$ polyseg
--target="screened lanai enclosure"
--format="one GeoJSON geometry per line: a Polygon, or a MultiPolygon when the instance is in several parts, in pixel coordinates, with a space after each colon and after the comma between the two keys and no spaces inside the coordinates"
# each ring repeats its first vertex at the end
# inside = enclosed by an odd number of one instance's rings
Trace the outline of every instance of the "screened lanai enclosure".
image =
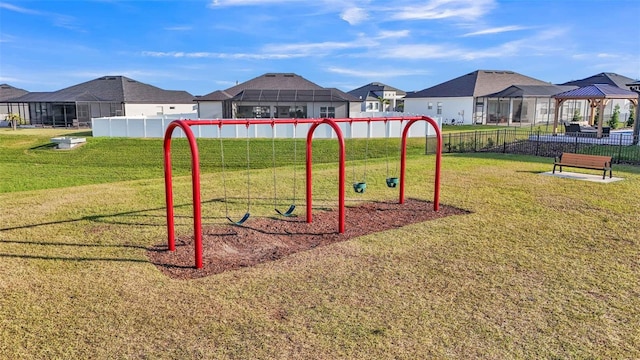
{"type": "Polygon", "coordinates": [[[29,116],[31,125],[49,126],[58,127],[87,126],[91,123],[91,117],[102,117],[122,115],[124,113],[123,104],[110,102],[63,102],[59,103],[53,102],[33,102],[29,104],[29,116]]]}
{"type": "MultiPolygon", "coordinates": [[[[554,120],[555,100],[551,97],[557,93],[576,88],[575,86],[537,85],[513,85],[499,92],[479,98],[486,106],[486,124],[514,125],[552,124],[554,120]]],[[[576,114],[586,114],[588,109],[587,101],[575,100],[565,102],[560,110],[561,118],[571,122],[576,114]]]]}

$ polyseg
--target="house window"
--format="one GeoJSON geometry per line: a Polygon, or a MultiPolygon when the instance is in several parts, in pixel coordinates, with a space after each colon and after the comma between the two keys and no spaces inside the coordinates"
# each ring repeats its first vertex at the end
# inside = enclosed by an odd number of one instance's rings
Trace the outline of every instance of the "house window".
{"type": "Polygon", "coordinates": [[[373,104],[371,103],[367,103],[367,110],[372,110],[373,108],[373,104]]]}
{"type": "Polygon", "coordinates": [[[236,118],[271,118],[270,106],[239,106],[236,114],[236,118]]]}
{"type": "Polygon", "coordinates": [[[297,106],[293,107],[293,106],[289,108],[289,117],[292,118],[306,118],[307,116],[307,106],[297,106]]]}
{"type": "Polygon", "coordinates": [[[323,118],[335,118],[335,107],[320,107],[320,117],[323,118]]]}
{"type": "Polygon", "coordinates": [[[169,109],[174,110],[175,110],[175,106],[170,106],[169,109]]]}
{"type": "Polygon", "coordinates": [[[432,103],[428,103],[428,108],[430,111],[433,107],[433,104],[432,103]]]}
{"type": "Polygon", "coordinates": [[[375,110],[379,110],[379,104],[377,101],[375,104],[375,110]]]}
{"type": "Polygon", "coordinates": [[[437,104],[437,109],[436,113],[439,115],[443,114],[442,113],[442,104],[443,103],[439,102],[437,104]]]}

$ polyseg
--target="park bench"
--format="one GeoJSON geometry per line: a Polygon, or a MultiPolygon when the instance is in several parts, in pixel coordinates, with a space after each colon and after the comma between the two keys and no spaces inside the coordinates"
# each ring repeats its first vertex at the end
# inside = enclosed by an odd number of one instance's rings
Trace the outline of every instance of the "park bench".
{"type": "Polygon", "coordinates": [[[555,174],[556,167],[559,167],[561,173],[563,167],[572,167],[577,168],[599,170],[603,171],[603,179],[605,179],[607,171],[609,172],[609,177],[612,178],[611,160],[611,156],[604,156],[570,153],[562,153],[560,157],[556,157],[554,162],[553,173],[555,174]]]}

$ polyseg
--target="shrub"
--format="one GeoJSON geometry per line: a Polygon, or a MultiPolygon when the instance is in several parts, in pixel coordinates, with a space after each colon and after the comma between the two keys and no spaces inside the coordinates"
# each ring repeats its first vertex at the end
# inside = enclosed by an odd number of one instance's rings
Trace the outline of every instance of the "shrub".
{"type": "Polygon", "coordinates": [[[574,112],[573,116],[571,120],[573,122],[578,122],[582,120],[582,116],[580,114],[580,109],[575,109],[574,112]]]}
{"type": "Polygon", "coordinates": [[[634,123],[634,119],[635,113],[634,114],[634,110],[633,106],[630,110],[628,120],[627,118],[626,125],[628,127],[632,127],[634,123]]]}
{"type": "Polygon", "coordinates": [[[617,128],[619,124],[620,110],[620,106],[618,105],[617,104],[614,108],[613,114],[608,122],[608,126],[612,129],[616,129],[617,128]]]}
{"type": "Polygon", "coordinates": [[[20,115],[19,114],[11,113],[6,116],[5,120],[10,122],[11,126],[15,129],[17,125],[22,124],[24,121],[20,115]]]}

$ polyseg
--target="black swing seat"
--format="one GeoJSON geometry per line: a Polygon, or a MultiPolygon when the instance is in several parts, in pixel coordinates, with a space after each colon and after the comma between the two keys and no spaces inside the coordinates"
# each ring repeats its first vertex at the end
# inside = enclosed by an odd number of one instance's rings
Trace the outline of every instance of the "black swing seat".
{"type": "Polygon", "coordinates": [[[391,188],[395,188],[398,184],[399,181],[397,177],[388,177],[390,178],[386,178],[386,182],[387,186],[391,188]]]}
{"type": "Polygon", "coordinates": [[[287,217],[292,216],[294,211],[296,207],[293,203],[288,209],[288,210],[284,212],[284,213],[280,211],[280,210],[276,208],[275,210],[279,215],[287,217]]]}
{"type": "Polygon", "coordinates": [[[227,218],[230,222],[236,225],[241,225],[250,217],[250,213],[248,212],[244,214],[244,215],[239,221],[235,221],[228,217],[227,218]]]}
{"type": "Polygon", "coordinates": [[[356,193],[364,193],[364,192],[366,188],[366,183],[364,182],[356,182],[358,183],[353,183],[353,188],[356,193]]]}

